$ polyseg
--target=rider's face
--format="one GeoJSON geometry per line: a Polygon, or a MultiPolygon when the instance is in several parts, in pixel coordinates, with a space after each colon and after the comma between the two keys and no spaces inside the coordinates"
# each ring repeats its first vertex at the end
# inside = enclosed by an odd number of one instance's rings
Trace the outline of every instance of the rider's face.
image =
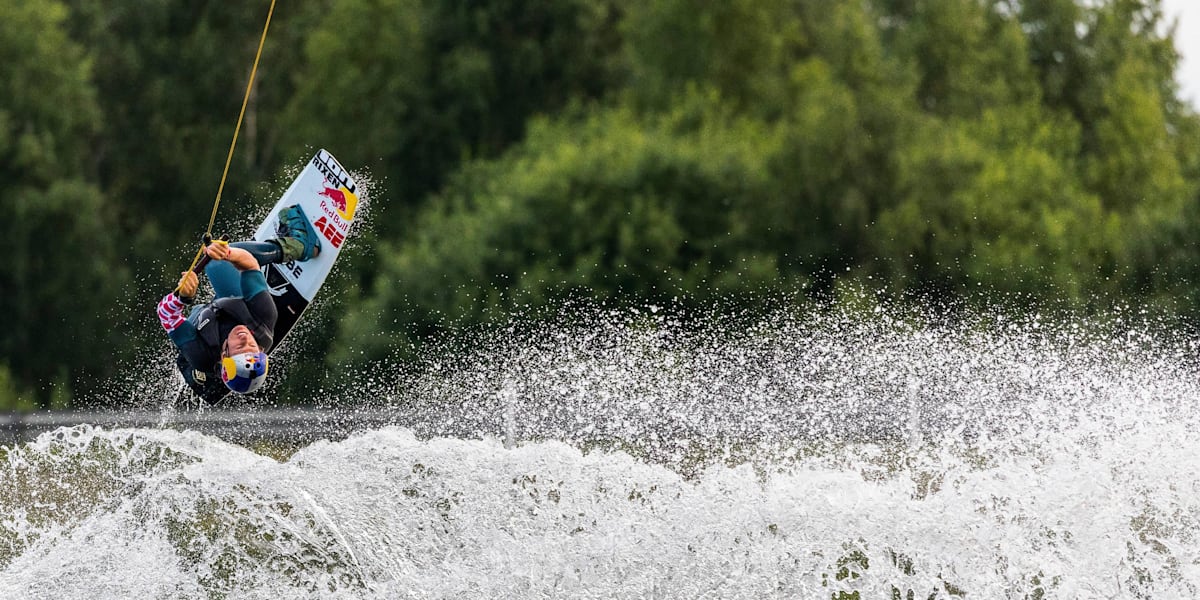
{"type": "Polygon", "coordinates": [[[249,329],[243,325],[238,325],[229,334],[223,346],[223,356],[232,356],[246,352],[261,352],[260,347],[249,329]]]}

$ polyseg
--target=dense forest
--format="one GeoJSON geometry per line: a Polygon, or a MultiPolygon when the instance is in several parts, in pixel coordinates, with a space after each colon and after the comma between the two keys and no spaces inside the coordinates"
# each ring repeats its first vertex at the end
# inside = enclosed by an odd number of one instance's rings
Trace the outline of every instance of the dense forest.
{"type": "MultiPolygon", "coordinates": [[[[1157,0],[728,0],[490,0],[317,0],[277,5],[215,228],[244,235],[303,162],[322,146],[371,180],[371,221],[331,284],[346,302],[313,318],[299,362],[273,392],[282,403],[305,398],[299,386],[322,386],[327,373],[410,356],[413,348],[451,328],[486,323],[517,307],[551,306],[573,296],[622,302],[749,303],[766,296],[837,300],[841,289],[859,288],[890,299],[971,305],[1004,297],[1018,309],[1046,305],[1099,314],[1118,304],[1142,306],[1188,321],[1200,315],[1200,121],[1173,79],[1178,56],[1157,0]]],[[[0,216],[0,307],[7,321],[0,343],[0,410],[71,406],[105,391],[122,372],[172,369],[152,307],[188,264],[209,216],[269,3],[199,0],[0,0],[0,216]]]]}

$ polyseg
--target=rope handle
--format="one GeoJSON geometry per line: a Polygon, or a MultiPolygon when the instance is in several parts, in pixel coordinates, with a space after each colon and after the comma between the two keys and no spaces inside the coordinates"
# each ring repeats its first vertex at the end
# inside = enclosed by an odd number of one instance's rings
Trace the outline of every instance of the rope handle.
{"type": "MultiPolygon", "coordinates": [[[[214,240],[210,234],[207,233],[202,236],[202,244],[194,259],[188,270],[198,274],[203,270],[212,259],[205,252],[205,248],[212,243],[218,243],[229,244],[229,239],[228,235],[223,235],[214,240]]],[[[182,286],[178,284],[174,291],[179,292],[182,286]]]]}
{"type": "Polygon", "coordinates": [[[229,235],[223,235],[214,240],[209,234],[205,234],[202,239],[203,243],[200,251],[203,255],[197,260],[195,266],[192,267],[192,271],[198,273],[203,270],[212,259],[207,254],[203,254],[205,249],[209,244],[216,243],[228,245],[229,241],[229,235]]]}

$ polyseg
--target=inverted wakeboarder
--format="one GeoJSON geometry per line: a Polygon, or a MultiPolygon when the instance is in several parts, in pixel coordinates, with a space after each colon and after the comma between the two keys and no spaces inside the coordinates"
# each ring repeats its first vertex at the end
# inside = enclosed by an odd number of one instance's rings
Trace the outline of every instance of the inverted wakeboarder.
{"type": "Polygon", "coordinates": [[[216,241],[205,246],[205,254],[211,259],[203,269],[214,289],[214,301],[194,306],[185,317],[185,309],[194,302],[199,283],[197,274],[190,270],[183,273],[176,290],[163,297],[157,308],[159,320],[179,352],[176,363],[187,385],[206,402],[216,403],[230,391],[246,395],[260,388],[266,380],[269,364],[267,353],[273,345],[278,309],[269,292],[262,266],[292,261],[303,262],[319,255],[321,246],[318,236],[299,205],[282,208],[278,215],[277,238],[261,241],[224,242],[216,241]]]}

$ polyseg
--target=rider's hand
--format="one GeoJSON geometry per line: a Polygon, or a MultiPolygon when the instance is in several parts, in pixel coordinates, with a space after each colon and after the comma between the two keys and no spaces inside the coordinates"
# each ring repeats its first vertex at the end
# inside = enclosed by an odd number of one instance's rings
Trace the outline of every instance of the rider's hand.
{"type": "Polygon", "coordinates": [[[189,303],[194,300],[198,286],[198,278],[195,272],[189,270],[183,273],[178,284],[178,294],[183,301],[189,303]]]}
{"type": "Polygon", "coordinates": [[[230,248],[227,242],[217,240],[205,247],[205,252],[209,257],[215,260],[227,260],[230,254],[230,248]]]}

